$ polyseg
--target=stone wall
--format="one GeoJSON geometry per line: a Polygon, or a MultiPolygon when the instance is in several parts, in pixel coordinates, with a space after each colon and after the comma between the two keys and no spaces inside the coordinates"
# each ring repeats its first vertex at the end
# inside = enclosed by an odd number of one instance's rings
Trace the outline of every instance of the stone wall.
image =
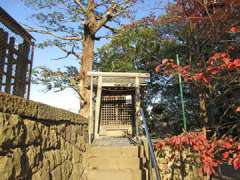
{"type": "Polygon", "coordinates": [[[55,179],[59,180],[72,179],[81,179],[84,170],[83,155],[86,149],[86,143],[88,139],[88,121],[76,114],[39,103],[27,100],[21,98],[0,93],[0,175],[1,175],[0,179],[35,179],[42,180],[55,179]]]}

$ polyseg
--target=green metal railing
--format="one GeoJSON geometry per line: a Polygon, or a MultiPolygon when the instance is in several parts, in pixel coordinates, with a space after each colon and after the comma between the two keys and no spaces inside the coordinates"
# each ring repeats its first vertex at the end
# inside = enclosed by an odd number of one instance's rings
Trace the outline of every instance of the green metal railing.
{"type": "MultiPolygon", "coordinates": [[[[180,94],[181,102],[182,114],[183,122],[183,126],[184,130],[187,130],[187,123],[186,123],[187,121],[185,111],[185,105],[183,93],[183,86],[181,74],[178,74],[179,84],[180,94]]],[[[180,66],[180,62],[178,54],[176,55],[177,65],[180,66]]]]}

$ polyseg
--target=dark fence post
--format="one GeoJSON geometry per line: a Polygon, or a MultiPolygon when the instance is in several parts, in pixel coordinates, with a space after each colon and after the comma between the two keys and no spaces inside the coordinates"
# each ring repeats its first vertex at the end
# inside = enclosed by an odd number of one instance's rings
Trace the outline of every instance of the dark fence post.
{"type": "Polygon", "coordinates": [[[19,96],[24,97],[26,90],[26,84],[27,79],[26,79],[28,68],[28,57],[30,49],[30,44],[25,41],[24,40],[23,44],[19,45],[18,57],[17,59],[16,66],[15,81],[14,86],[14,90],[13,94],[19,96]]]}
{"type": "Polygon", "coordinates": [[[3,9],[0,6],[0,91],[14,95],[29,98],[30,90],[32,65],[33,57],[33,46],[34,38],[14,19],[3,9]],[[30,53],[31,57],[28,57],[30,53]]]}
{"type": "Polygon", "coordinates": [[[12,86],[13,72],[13,68],[12,68],[14,61],[14,53],[15,39],[14,37],[10,37],[9,48],[8,47],[7,62],[7,70],[6,75],[5,92],[11,94],[12,94],[11,89],[12,91],[12,86]]]}
{"type": "Polygon", "coordinates": [[[0,91],[1,91],[3,84],[4,70],[5,60],[7,47],[8,39],[8,34],[6,31],[5,33],[3,29],[0,29],[0,91]]]}

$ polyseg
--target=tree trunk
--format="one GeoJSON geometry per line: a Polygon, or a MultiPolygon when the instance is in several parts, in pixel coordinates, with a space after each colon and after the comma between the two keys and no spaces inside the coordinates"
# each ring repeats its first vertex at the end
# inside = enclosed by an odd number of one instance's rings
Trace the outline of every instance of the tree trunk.
{"type": "Polygon", "coordinates": [[[88,72],[92,71],[92,69],[94,58],[94,35],[93,35],[90,33],[88,28],[86,26],[85,34],[83,42],[83,51],[81,63],[80,76],[80,92],[81,96],[80,107],[80,114],[85,117],[88,118],[90,107],[90,92],[89,87],[90,79],[87,75],[88,72]]]}
{"type": "Polygon", "coordinates": [[[200,93],[199,96],[200,116],[200,123],[203,131],[206,137],[207,133],[206,130],[207,132],[208,121],[208,117],[206,103],[206,95],[204,93],[200,93]]]}
{"type": "Polygon", "coordinates": [[[88,5],[87,10],[86,19],[84,27],[84,36],[82,45],[83,45],[80,74],[80,102],[80,113],[83,117],[88,118],[90,109],[90,91],[89,87],[90,83],[90,79],[87,74],[88,72],[92,71],[93,64],[94,58],[94,47],[95,37],[96,29],[95,31],[96,25],[96,17],[94,13],[95,11],[95,5],[94,0],[88,0],[88,5]]]}

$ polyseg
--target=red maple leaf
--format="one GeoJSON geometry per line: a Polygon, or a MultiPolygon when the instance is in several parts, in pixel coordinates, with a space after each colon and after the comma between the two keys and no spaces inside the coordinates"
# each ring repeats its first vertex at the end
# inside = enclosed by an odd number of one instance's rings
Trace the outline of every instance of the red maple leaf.
{"type": "Polygon", "coordinates": [[[221,69],[218,67],[214,67],[210,66],[206,68],[208,69],[207,70],[210,74],[214,75],[220,72],[221,69]]]}
{"type": "Polygon", "coordinates": [[[237,146],[237,150],[240,150],[240,142],[237,146]]]}
{"type": "Polygon", "coordinates": [[[240,67],[240,59],[235,59],[233,63],[236,67],[240,67]]]}
{"type": "Polygon", "coordinates": [[[155,71],[157,73],[159,73],[161,69],[161,65],[157,65],[159,66],[156,66],[155,71]]]}
{"type": "Polygon", "coordinates": [[[209,83],[209,82],[205,75],[201,72],[200,73],[196,73],[193,77],[193,80],[197,81],[198,80],[205,82],[205,83],[209,83]]]}
{"type": "Polygon", "coordinates": [[[240,114],[240,107],[237,107],[235,110],[235,112],[239,112],[240,114]]]}
{"type": "Polygon", "coordinates": [[[223,152],[223,158],[226,159],[229,157],[229,152],[225,152],[224,154],[223,152]]]}
{"type": "Polygon", "coordinates": [[[236,157],[238,158],[233,158],[233,163],[232,163],[234,168],[237,170],[240,170],[240,158],[236,157]]]}
{"type": "Polygon", "coordinates": [[[225,149],[231,149],[232,148],[232,144],[228,142],[225,142],[223,145],[225,149]]]}
{"type": "Polygon", "coordinates": [[[230,32],[235,33],[239,32],[238,31],[238,27],[236,26],[232,26],[230,30],[230,32]]]}

